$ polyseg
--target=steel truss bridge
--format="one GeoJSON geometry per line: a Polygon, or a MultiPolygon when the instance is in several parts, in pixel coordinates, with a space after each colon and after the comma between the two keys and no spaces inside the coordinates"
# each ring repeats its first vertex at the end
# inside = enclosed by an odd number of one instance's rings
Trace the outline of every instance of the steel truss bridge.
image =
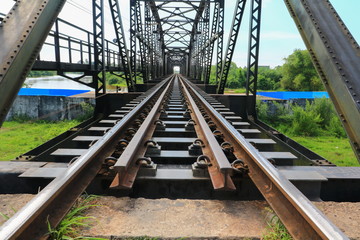
{"type": "MultiPolygon", "coordinates": [[[[104,7],[106,0],[91,0],[93,29],[89,31],[57,17],[66,0],[46,0],[32,1],[16,0],[9,13],[0,15],[0,124],[4,120],[17,94],[30,70],[55,70],[57,74],[94,88],[96,93],[96,107],[93,118],[9,162],[2,163],[0,179],[8,183],[0,187],[0,193],[36,192],[39,187],[45,188],[20,211],[0,228],[0,239],[39,239],[47,232],[47,222],[56,226],[79,195],[85,190],[110,194],[152,197],[173,197],[236,199],[266,199],[295,239],[348,239],[345,235],[308,200],[360,201],[360,172],[359,168],[340,168],[300,145],[258,120],[255,110],[261,22],[262,0],[236,0],[230,36],[224,36],[224,0],[130,0],[130,39],[126,39],[121,14],[121,0],[108,0],[109,11],[104,7]],[[227,96],[223,94],[247,4],[250,5],[250,16],[246,96],[227,96]],[[129,92],[125,94],[108,93],[106,89],[106,72],[122,77],[126,82],[129,92]],[[111,16],[115,39],[105,39],[105,16],[111,16]],[[41,50],[45,46],[53,52],[54,61],[44,60],[41,50]],[[62,33],[64,27],[81,33],[81,38],[62,33]],[[216,67],[215,84],[210,84],[211,65],[216,67]],[[70,72],[81,72],[79,77],[70,77],[70,72]],[[92,76],[92,82],[85,81],[84,76],[92,76]],[[179,74],[173,74],[175,66],[180,70],[179,74]]],[[[356,156],[360,160],[360,48],[328,0],[283,0],[287,7],[311,55],[314,64],[344,125],[356,156]]]]}

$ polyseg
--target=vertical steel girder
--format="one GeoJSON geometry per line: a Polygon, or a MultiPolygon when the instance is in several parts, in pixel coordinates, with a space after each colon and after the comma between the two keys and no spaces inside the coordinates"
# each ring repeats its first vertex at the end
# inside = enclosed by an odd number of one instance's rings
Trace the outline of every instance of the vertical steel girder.
{"type": "Polygon", "coordinates": [[[247,83],[246,87],[247,103],[247,115],[256,118],[256,94],[257,90],[258,68],[258,64],[260,41],[261,14],[262,6],[262,0],[252,0],[251,5],[250,23],[249,40],[248,58],[247,67],[247,83]]]}
{"type": "MultiPolygon", "coordinates": [[[[201,39],[201,35],[198,34],[199,24],[200,22],[202,26],[201,20],[202,16],[202,15],[207,5],[207,1],[203,0],[200,3],[198,9],[197,7],[197,12],[193,22],[193,26],[191,32],[190,42],[189,47],[189,55],[190,59],[188,69],[189,67],[190,72],[190,76],[193,78],[197,78],[201,77],[201,74],[199,74],[199,67],[201,70],[200,61],[200,55],[195,53],[199,53],[200,49],[201,39]]],[[[202,29],[200,26],[200,30],[202,29]]]]}
{"type": "Polygon", "coordinates": [[[155,61],[153,66],[155,67],[154,71],[154,75],[155,77],[159,77],[163,71],[164,59],[159,59],[164,56],[165,47],[164,40],[163,32],[162,26],[161,19],[159,15],[157,5],[156,7],[155,1],[151,0],[147,0],[146,2],[148,2],[155,22],[157,23],[155,27],[154,25],[155,30],[153,32],[154,37],[153,41],[154,45],[153,44],[154,54],[154,61],[155,61]]]}
{"type": "Polygon", "coordinates": [[[151,44],[153,51],[151,53],[151,72],[153,78],[155,78],[157,77],[156,72],[156,65],[157,61],[156,56],[156,36],[154,32],[156,32],[157,28],[155,25],[152,25],[151,43],[151,44]]]}
{"type": "Polygon", "coordinates": [[[150,7],[148,2],[145,2],[144,12],[145,20],[145,40],[147,48],[146,46],[145,49],[145,67],[146,77],[147,81],[151,79],[151,76],[149,66],[151,66],[151,51],[152,53],[151,45],[151,41],[150,37],[152,33],[151,32],[151,22],[150,7]]]}
{"type": "Polygon", "coordinates": [[[201,21],[199,21],[198,26],[199,34],[197,34],[196,49],[197,54],[198,52],[196,59],[196,68],[195,77],[197,80],[201,80],[202,64],[202,54],[201,47],[203,43],[203,22],[201,21]]]}
{"type": "Polygon", "coordinates": [[[140,61],[141,67],[140,65],[141,72],[140,72],[144,83],[145,83],[149,80],[146,77],[145,61],[145,52],[144,52],[146,48],[144,45],[143,29],[141,13],[140,2],[138,1],[136,1],[135,13],[136,19],[136,35],[139,40],[140,61]]]}
{"type": "Polygon", "coordinates": [[[102,95],[106,93],[106,81],[105,62],[104,29],[104,0],[93,0],[93,23],[94,45],[94,65],[95,71],[93,74],[93,82],[95,83],[96,89],[95,87],[96,96],[102,95]]]}
{"type": "Polygon", "coordinates": [[[238,35],[244,12],[246,1],[247,0],[237,0],[234,16],[232,24],[232,28],[230,34],[230,36],[228,42],[227,51],[224,62],[222,65],[221,76],[218,88],[218,94],[223,94],[224,92],[225,86],[227,79],[230,67],[237,40],[238,35]]]}
{"type": "MultiPolygon", "coordinates": [[[[214,46],[214,42],[211,42],[209,47],[208,48],[208,56],[206,64],[205,80],[205,84],[209,84],[211,71],[212,62],[213,56],[214,46]]],[[[216,32],[217,34],[217,30],[219,15],[219,3],[216,3],[214,7],[213,17],[211,31],[211,38],[215,37],[216,32]]]]}
{"type": "MultiPolygon", "coordinates": [[[[206,44],[209,38],[209,34],[210,34],[209,30],[210,24],[209,25],[210,19],[210,2],[206,3],[206,4],[203,21],[203,29],[202,33],[203,37],[202,46],[206,44]]],[[[202,61],[202,66],[201,79],[202,79],[205,84],[206,82],[206,74],[208,65],[207,64],[209,60],[208,59],[210,58],[209,53],[209,46],[205,47],[207,48],[202,49],[202,56],[203,54],[202,61]]]]}
{"type": "Polygon", "coordinates": [[[49,0],[45,1],[16,1],[13,7],[1,23],[0,28],[0,40],[1,44],[0,59],[0,126],[1,126],[26,77],[38,55],[43,44],[56,18],[66,1],[64,0],[49,0]]]}
{"type": "Polygon", "coordinates": [[[220,81],[222,72],[223,58],[223,45],[224,25],[224,0],[220,0],[219,3],[218,22],[218,32],[219,36],[217,40],[217,50],[216,69],[216,83],[217,85],[220,81]]]}
{"type": "Polygon", "coordinates": [[[136,80],[137,75],[136,73],[137,69],[136,58],[136,14],[136,0],[130,0],[130,65],[132,76],[132,78],[135,84],[137,83],[137,78],[136,80]]]}
{"type": "Polygon", "coordinates": [[[124,71],[124,77],[126,81],[128,89],[129,92],[134,91],[134,84],[132,80],[132,76],[131,69],[129,63],[129,58],[127,50],[126,42],[125,37],[122,21],[120,9],[119,5],[118,0],[109,0],[110,11],[111,11],[116,38],[119,49],[119,53],[120,55],[121,61],[124,71]]]}
{"type": "Polygon", "coordinates": [[[309,51],[315,66],[333,102],[348,135],[355,154],[360,163],[360,69],[360,47],[328,0],[309,1],[307,0],[284,0],[290,13],[294,20],[309,51]]]}

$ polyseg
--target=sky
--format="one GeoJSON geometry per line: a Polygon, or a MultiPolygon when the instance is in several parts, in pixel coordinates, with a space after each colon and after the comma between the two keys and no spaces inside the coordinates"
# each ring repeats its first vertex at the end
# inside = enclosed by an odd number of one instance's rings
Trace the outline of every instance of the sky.
{"type": "MultiPolygon", "coordinates": [[[[305,46],[295,25],[287,10],[283,0],[263,0],[261,35],[259,65],[269,66],[274,67],[283,64],[284,58],[291,54],[295,49],[305,49],[305,46]]],[[[92,29],[91,21],[91,0],[68,0],[60,15],[60,17],[84,28],[90,30],[92,29]]],[[[360,0],[330,0],[359,44],[360,40],[360,15],[358,11],[360,8],[360,0]]],[[[249,6],[250,1],[248,1],[246,12],[243,19],[233,60],[238,66],[246,66],[248,42],[249,14],[250,11],[249,6]]],[[[225,29],[224,42],[226,47],[236,0],[225,0],[225,29]]],[[[119,0],[125,32],[128,39],[129,33],[129,0],[119,0]]],[[[114,39],[113,28],[111,25],[110,14],[107,4],[108,1],[104,1],[106,6],[107,16],[105,20],[106,39],[114,39]]],[[[0,9],[0,13],[7,13],[13,4],[14,0],[1,0],[0,9]]],[[[78,34],[81,38],[81,33],[71,30],[67,30],[75,35],[78,34]]],[[[43,51],[45,53],[46,46],[43,51]]]]}

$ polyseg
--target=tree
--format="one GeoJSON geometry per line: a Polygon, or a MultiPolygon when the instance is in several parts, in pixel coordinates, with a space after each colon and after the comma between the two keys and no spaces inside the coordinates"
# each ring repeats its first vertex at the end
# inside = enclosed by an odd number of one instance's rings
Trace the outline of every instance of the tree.
{"type": "Polygon", "coordinates": [[[240,83],[239,78],[240,78],[239,71],[237,65],[233,62],[231,62],[228,75],[227,77],[226,86],[228,88],[238,88],[240,87],[240,83]]]}
{"type": "Polygon", "coordinates": [[[309,52],[306,50],[301,50],[297,49],[290,55],[284,59],[286,61],[282,67],[282,74],[283,76],[281,80],[281,85],[284,89],[294,91],[316,91],[323,90],[324,88],[316,70],[313,65],[309,52]]]}

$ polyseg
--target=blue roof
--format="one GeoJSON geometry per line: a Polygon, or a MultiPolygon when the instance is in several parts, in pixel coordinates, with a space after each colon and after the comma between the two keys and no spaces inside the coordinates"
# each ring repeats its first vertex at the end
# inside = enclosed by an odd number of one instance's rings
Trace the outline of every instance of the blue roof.
{"type": "Polygon", "coordinates": [[[85,93],[91,91],[89,90],[83,90],[63,89],[50,89],[30,88],[21,88],[18,94],[18,95],[23,96],[70,96],[85,93]]]}
{"type": "Polygon", "coordinates": [[[280,92],[257,92],[257,94],[263,96],[272,98],[285,100],[294,99],[306,99],[323,98],[321,97],[329,98],[329,96],[327,92],[305,92],[307,91],[300,92],[286,91],[280,92]]]}

